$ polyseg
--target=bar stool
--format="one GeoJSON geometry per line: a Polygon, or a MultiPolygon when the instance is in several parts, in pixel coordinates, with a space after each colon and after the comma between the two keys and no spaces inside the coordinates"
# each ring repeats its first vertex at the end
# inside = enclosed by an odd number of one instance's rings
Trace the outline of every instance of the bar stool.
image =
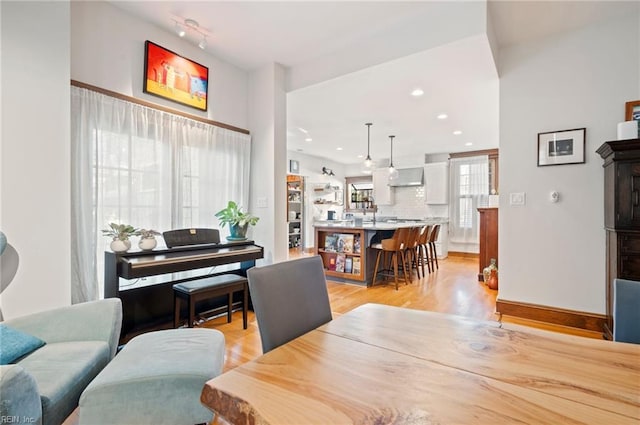
{"type": "Polygon", "coordinates": [[[440,224],[434,225],[430,235],[429,234],[428,243],[430,254],[431,269],[434,271],[439,268],[435,242],[438,238],[440,228],[440,224]],[[434,261],[435,262],[435,270],[434,268],[434,261]]]}
{"type": "Polygon", "coordinates": [[[410,227],[407,233],[407,237],[405,242],[402,248],[404,252],[405,259],[407,262],[407,267],[409,274],[409,278],[411,278],[411,272],[415,266],[418,278],[419,280],[421,277],[417,257],[417,245],[420,234],[422,227],[410,227]]]}
{"type": "Polygon", "coordinates": [[[392,238],[383,240],[379,243],[370,245],[371,248],[378,250],[372,284],[375,284],[378,274],[385,276],[391,276],[389,269],[384,269],[379,272],[380,257],[384,255],[383,267],[386,263],[387,254],[391,255],[390,261],[391,261],[393,268],[393,275],[395,283],[395,289],[398,290],[398,256],[400,256],[406,285],[408,283],[406,279],[407,274],[405,268],[405,259],[403,247],[409,228],[399,228],[395,230],[392,238]]]}
{"type": "Polygon", "coordinates": [[[425,274],[424,269],[424,265],[426,261],[428,273],[431,273],[431,267],[430,263],[428,259],[428,238],[431,231],[433,227],[432,225],[427,225],[422,228],[422,230],[418,239],[417,248],[418,260],[420,265],[422,269],[423,277],[425,274]]]}

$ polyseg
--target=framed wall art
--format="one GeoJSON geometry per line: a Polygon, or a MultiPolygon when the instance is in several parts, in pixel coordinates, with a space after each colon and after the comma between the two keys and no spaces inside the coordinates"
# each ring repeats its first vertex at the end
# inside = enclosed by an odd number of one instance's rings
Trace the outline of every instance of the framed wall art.
{"type": "Polygon", "coordinates": [[[289,160],[289,172],[293,174],[299,174],[299,162],[296,160],[289,160]]]}
{"type": "Polygon", "coordinates": [[[538,133],[538,166],[573,164],[585,163],[585,150],[586,128],[574,129],[550,132],[538,133]]]}
{"type": "Polygon", "coordinates": [[[145,44],[144,77],[143,92],[147,93],[204,111],[208,109],[208,87],[209,71],[206,67],[147,40],[145,44]]]}
{"type": "Polygon", "coordinates": [[[626,102],[625,107],[625,121],[630,121],[634,120],[636,121],[640,121],[640,100],[634,101],[626,102]]]}

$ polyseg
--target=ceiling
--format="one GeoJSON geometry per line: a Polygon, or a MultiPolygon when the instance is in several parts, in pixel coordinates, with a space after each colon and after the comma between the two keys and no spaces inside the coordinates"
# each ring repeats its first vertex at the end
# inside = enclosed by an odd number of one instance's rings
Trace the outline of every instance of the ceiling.
{"type": "MultiPolygon", "coordinates": [[[[390,157],[389,134],[395,135],[393,157],[484,149],[498,146],[498,76],[488,40],[483,30],[484,3],[479,1],[350,2],[184,1],[111,1],[115,6],[170,31],[174,30],[175,22],[190,18],[198,21],[208,40],[207,52],[240,68],[250,70],[275,61],[288,69],[287,118],[287,141],[289,149],[347,164],[360,162],[367,149],[367,122],[371,122],[371,155],[374,160],[390,157]],[[424,96],[414,98],[410,93],[415,87],[424,90],[424,96]],[[449,115],[444,121],[435,117],[442,113],[449,115]]],[[[499,46],[507,46],[555,34],[619,14],[637,10],[638,2],[512,1],[489,1],[489,16],[499,46]]]]}
{"type": "Polygon", "coordinates": [[[325,82],[291,92],[287,95],[287,139],[289,148],[346,163],[362,162],[367,150],[367,129],[364,123],[371,122],[371,156],[374,161],[390,158],[390,135],[395,135],[393,154],[395,159],[418,154],[456,152],[497,147],[498,135],[498,79],[486,37],[477,36],[371,67],[325,82]],[[417,98],[410,94],[416,88],[421,88],[425,94],[417,98]],[[444,112],[449,117],[442,120],[436,117],[444,112]],[[454,130],[460,130],[463,134],[453,135],[454,130]],[[308,134],[303,133],[300,129],[308,130],[308,134]],[[304,141],[310,137],[312,142],[304,141]]]}

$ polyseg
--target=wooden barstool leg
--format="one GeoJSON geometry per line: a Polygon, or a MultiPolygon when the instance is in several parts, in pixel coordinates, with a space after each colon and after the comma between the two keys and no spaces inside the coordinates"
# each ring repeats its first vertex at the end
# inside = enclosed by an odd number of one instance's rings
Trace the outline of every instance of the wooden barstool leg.
{"type": "Polygon", "coordinates": [[[429,248],[429,244],[427,243],[423,246],[424,252],[424,256],[427,266],[429,274],[430,273],[432,272],[432,269],[430,261],[429,248]]]}
{"type": "Polygon", "coordinates": [[[400,250],[402,251],[399,251],[401,257],[402,269],[404,276],[405,284],[408,284],[409,281],[407,275],[408,277],[408,274],[406,268],[406,258],[404,254],[404,251],[400,250]]]}
{"type": "Polygon", "coordinates": [[[233,297],[233,292],[231,289],[228,294],[228,298],[227,315],[227,322],[230,323],[232,322],[232,317],[233,297]]]}
{"type": "Polygon", "coordinates": [[[379,264],[381,255],[384,252],[380,250],[378,253],[376,258],[376,262],[374,270],[374,274],[372,284],[373,285],[375,284],[378,271],[379,264]]]}
{"type": "Polygon", "coordinates": [[[435,249],[435,245],[434,243],[430,243],[429,245],[430,255],[431,259],[430,257],[431,267],[434,272],[436,269],[435,262],[434,258],[436,258],[435,249]]]}
{"type": "Polygon", "coordinates": [[[392,258],[394,274],[395,288],[397,291],[398,289],[398,280],[397,276],[398,272],[398,261],[397,254],[391,253],[392,258]]]}
{"type": "MultiPolygon", "coordinates": [[[[418,248],[416,245],[416,247],[411,249],[411,253],[413,257],[413,262],[411,263],[415,264],[415,265],[418,278],[419,280],[421,277],[418,261],[418,256],[417,252],[418,248]]],[[[423,273],[424,275],[424,270],[423,273]]]]}
{"type": "Polygon", "coordinates": [[[433,245],[433,260],[435,261],[435,265],[436,269],[439,269],[437,254],[436,246],[434,242],[433,245]]]}

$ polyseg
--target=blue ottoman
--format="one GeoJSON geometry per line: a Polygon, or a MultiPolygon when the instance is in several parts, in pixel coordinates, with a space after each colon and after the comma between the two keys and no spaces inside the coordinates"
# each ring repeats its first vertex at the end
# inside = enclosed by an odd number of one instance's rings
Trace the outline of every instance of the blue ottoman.
{"type": "Polygon", "coordinates": [[[200,395],[206,381],[220,374],[224,364],[225,342],[223,333],[212,329],[192,328],[158,331],[139,335],[130,341],[84,390],[79,401],[79,423],[88,425],[117,424],[191,425],[211,422],[213,414],[200,403],[200,395]]]}

